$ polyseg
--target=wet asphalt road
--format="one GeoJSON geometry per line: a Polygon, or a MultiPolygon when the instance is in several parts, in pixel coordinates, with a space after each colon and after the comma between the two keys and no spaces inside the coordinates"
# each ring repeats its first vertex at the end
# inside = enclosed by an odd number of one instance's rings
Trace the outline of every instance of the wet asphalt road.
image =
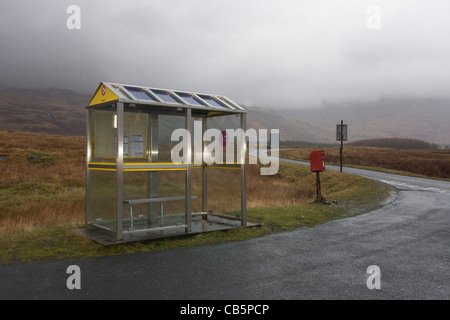
{"type": "MultiPolygon", "coordinates": [[[[450,182],[391,175],[355,169],[344,168],[344,172],[354,173],[394,185],[398,190],[391,202],[379,210],[355,217],[331,222],[311,228],[301,228],[297,230],[245,241],[227,243],[209,246],[115,256],[29,264],[0,266],[0,299],[214,299],[425,299],[450,299],[450,182]],[[78,265],[81,270],[81,290],[68,290],[66,284],[67,277],[66,270],[69,265],[78,265]],[[378,266],[381,272],[380,279],[381,289],[367,289],[367,268],[372,265],[378,266]]],[[[327,165],[328,170],[338,169],[327,165]]]]}

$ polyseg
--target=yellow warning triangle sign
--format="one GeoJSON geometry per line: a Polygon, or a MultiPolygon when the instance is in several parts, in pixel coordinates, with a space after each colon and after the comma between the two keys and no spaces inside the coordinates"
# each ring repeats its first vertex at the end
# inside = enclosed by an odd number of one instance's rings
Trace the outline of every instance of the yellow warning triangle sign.
{"type": "Polygon", "coordinates": [[[120,98],[108,88],[104,83],[100,83],[95,94],[94,95],[89,104],[89,106],[100,104],[106,102],[117,100],[120,98]]]}

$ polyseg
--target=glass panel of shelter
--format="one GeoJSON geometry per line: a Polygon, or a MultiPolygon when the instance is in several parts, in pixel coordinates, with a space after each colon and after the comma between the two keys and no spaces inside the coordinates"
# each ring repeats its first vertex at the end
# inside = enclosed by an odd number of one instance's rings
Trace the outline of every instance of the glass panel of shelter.
{"type": "Polygon", "coordinates": [[[185,200],[186,192],[186,166],[177,166],[172,163],[171,150],[178,141],[172,141],[171,135],[174,130],[185,128],[186,122],[185,111],[172,108],[155,110],[155,107],[130,104],[125,106],[124,123],[124,168],[123,197],[124,201],[123,210],[123,231],[130,231],[184,225],[185,221],[186,204],[185,200]],[[125,145],[128,139],[128,146],[125,145]]]}
{"type": "Polygon", "coordinates": [[[86,220],[90,224],[98,226],[112,231],[116,231],[117,193],[117,185],[114,150],[115,150],[114,142],[117,135],[116,109],[116,105],[112,105],[97,109],[91,109],[87,111],[88,122],[87,155],[88,168],[87,173],[87,209],[88,215],[86,220]]]}
{"type": "Polygon", "coordinates": [[[207,201],[207,210],[217,214],[223,214],[235,217],[240,217],[241,201],[241,172],[239,154],[241,145],[237,138],[233,138],[227,133],[227,129],[237,132],[241,127],[239,115],[231,115],[223,116],[207,118],[207,125],[206,129],[216,129],[221,133],[220,140],[222,151],[222,155],[218,154],[215,155],[216,159],[221,162],[207,166],[207,187],[206,193],[207,201]],[[232,155],[231,161],[227,161],[227,154],[232,155]]]}

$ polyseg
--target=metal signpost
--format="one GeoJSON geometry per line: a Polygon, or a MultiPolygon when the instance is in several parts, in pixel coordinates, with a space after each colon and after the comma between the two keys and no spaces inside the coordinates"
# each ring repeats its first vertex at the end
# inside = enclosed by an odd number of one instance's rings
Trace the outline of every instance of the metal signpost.
{"type": "Polygon", "coordinates": [[[347,141],[347,125],[345,124],[343,124],[343,120],[341,120],[341,123],[336,125],[336,140],[341,142],[340,151],[340,172],[342,172],[343,160],[343,141],[347,141]]]}

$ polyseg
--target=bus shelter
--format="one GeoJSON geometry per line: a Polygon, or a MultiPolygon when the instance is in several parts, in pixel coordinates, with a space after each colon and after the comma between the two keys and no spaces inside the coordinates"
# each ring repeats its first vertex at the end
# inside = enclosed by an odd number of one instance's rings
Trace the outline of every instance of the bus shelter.
{"type": "Polygon", "coordinates": [[[252,225],[247,222],[246,211],[246,150],[245,135],[228,136],[229,130],[246,131],[246,110],[225,96],[103,82],[98,87],[86,110],[87,116],[87,138],[86,235],[103,244],[109,244],[226,229],[252,225]],[[211,133],[220,132],[220,137],[211,133]],[[221,148],[213,148],[220,144],[221,148]]]}

